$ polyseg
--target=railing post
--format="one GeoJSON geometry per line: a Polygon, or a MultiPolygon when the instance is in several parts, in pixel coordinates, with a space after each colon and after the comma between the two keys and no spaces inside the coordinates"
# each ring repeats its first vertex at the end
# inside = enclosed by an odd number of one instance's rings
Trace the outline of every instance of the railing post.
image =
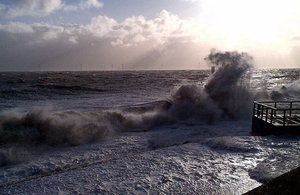
{"type": "Polygon", "coordinates": [[[269,110],[267,106],[266,109],[266,118],[265,116],[266,122],[268,122],[268,110],[269,110]]]}
{"type": "Polygon", "coordinates": [[[256,103],[254,101],[253,110],[253,117],[255,117],[255,113],[256,103]]]}
{"type": "Polygon", "coordinates": [[[272,108],[271,111],[271,119],[270,120],[272,121],[270,121],[272,125],[273,119],[273,114],[274,110],[272,108]]]}
{"type": "Polygon", "coordinates": [[[285,125],[286,121],[286,110],[284,110],[283,121],[283,126],[286,126],[286,123],[285,125]]]}
{"type": "Polygon", "coordinates": [[[257,105],[260,107],[258,107],[259,113],[258,112],[259,116],[260,118],[261,116],[261,108],[262,108],[261,104],[257,105]]]}
{"type": "Polygon", "coordinates": [[[292,103],[294,102],[290,102],[290,117],[292,114],[292,103]]]}
{"type": "Polygon", "coordinates": [[[263,115],[264,107],[265,106],[261,105],[261,117],[260,115],[261,119],[263,119],[263,115]]]}

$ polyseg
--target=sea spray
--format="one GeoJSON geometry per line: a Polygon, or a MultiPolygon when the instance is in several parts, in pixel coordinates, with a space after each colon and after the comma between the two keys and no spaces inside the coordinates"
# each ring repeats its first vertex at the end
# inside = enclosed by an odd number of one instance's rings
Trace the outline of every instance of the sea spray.
{"type": "Polygon", "coordinates": [[[183,119],[192,118],[196,118],[199,120],[203,120],[209,123],[214,122],[221,118],[230,119],[237,119],[249,116],[250,113],[253,96],[249,88],[249,82],[245,81],[246,77],[245,76],[253,66],[252,57],[246,53],[230,52],[216,52],[216,50],[212,50],[210,54],[204,59],[217,68],[216,72],[208,79],[207,83],[203,88],[192,85],[183,85],[172,96],[173,103],[171,108],[173,116],[175,116],[183,119]]]}
{"type": "MultiPolygon", "coordinates": [[[[171,106],[167,114],[177,121],[180,120],[188,121],[195,124],[207,123],[209,124],[214,123],[220,120],[235,120],[245,118],[250,118],[251,107],[254,96],[249,87],[249,78],[250,71],[253,66],[252,57],[246,53],[230,52],[217,52],[216,50],[212,50],[210,54],[205,59],[207,62],[216,67],[216,71],[209,78],[206,85],[203,88],[195,85],[183,85],[173,92],[171,99],[171,106]]],[[[163,145],[173,145],[178,143],[178,139],[171,139],[164,137],[158,138],[154,137],[148,141],[151,147],[160,147],[163,145]]],[[[185,140],[187,143],[189,140],[185,140]]]]}
{"type": "Polygon", "coordinates": [[[13,112],[0,113],[0,136],[1,142],[26,143],[41,144],[45,143],[51,145],[69,144],[75,145],[102,140],[118,132],[131,131],[145,131],[158,125],[174,123],[182,121],[188,121],[195,124],[204,123],[213,123],[224,118],[229,119],[236,119],[242,117],[242,113],[247,113],[247,109],[250,110],[248,104],[251,97],[250,93],[242,81],[245,74],[252,66],[251,62],[251,58],[247,53],[229,52],[218,52],[212,51],[206,60],[218,67],[216,71],[209,79],[205,87],[199,87],[195,85],[183,85],[179,89],[172,93],[170,100],[150,104],[145,107],[135,108],[124,110],[96,111],[90,112],[78,111],[52,112],[45,110],[33,110],[24,114],[13,112]]]}
{"type": "Polygon", "coordinates": [[[231,118],[235,118],[244,117],[248,115],[252,103],[253,95],[249,89],[249,75],[247,78],[246,76],[250,71],[253,66],[253,58],[244,52],[239,53],[235,51],[231,52],[217,52],[216,50],[212,50],[211,53],[204,59],[211,64],[217,67],[217,71],[210,77],[205,87],[205,91],[209,96],[218,106],[223,112],[223,116],[231,118]]]}
{"type": "Polygon", "coordinates": [[[188,120],[188,121],[196,124],[203,123],[207,123],[211,124],[217,121],[221,118],[222,111],[217,105],[209,96],[204,89],[199,87],[195,85],[183,85],[173,93],[171,99],[172,105],[168,111],[168,114],[173,118],[180,120],[188,120]]]}

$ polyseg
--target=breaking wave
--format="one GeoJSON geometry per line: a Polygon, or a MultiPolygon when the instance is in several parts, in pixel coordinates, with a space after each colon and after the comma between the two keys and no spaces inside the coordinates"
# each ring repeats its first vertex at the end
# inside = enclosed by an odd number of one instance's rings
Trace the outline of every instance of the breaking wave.
{"type": "MultiPolygon", "coordinates": [[[[208,57],[205,58],[207,62],[216,68],[216,72],[210,76],[204,86],[192,85],[182,85],[173,90],[168,100],[155,102],[123,108],[118,110],[80,111],[76,110],[72,111],[53,112],[52,110],[44,109],[35,109],[25,113],[15,110],[0,112],[0,142],[4,145],[14,144],[16,149],[20,145],[28,144],[29,145],[77,145],[104,140],[119,132],[138,131],[146,131],[159,125],[179,123],[183,122],[186,124],[211,124],[221,120],[237,120],[246,118],[250,118],[252,103],[255,98],[259,99],[264,96],[254,91],[251,91],[249,86],[252,66],[253,67],[252,57],[246,53],[232,52],[219,52],[212,50],[208,57]]],[[[300,82],[299,80],[291,84],[274,90],[269,94],[266,95],[267,98],[276,100],[289,98],[300,97],[300,82]]],[[[149,147],[156,148],[178,145],[189,142],[191,138],[185,138],[180,135],[172,135],[168,138],[153,137],[149,142],[149,147]]],[[[212,140],[208,141],[208,145],[216,149],[225,149],[234,152],[256,152],[254,148],[248,149],[240,146],[243,144],[236,144],[236,140],[226,140],[212,140]]],[[[24,154],[24,151],[19,152],[9,152],[0,152],[0,165],[12,164],[24,160],[23,156],[18,154],[24,154]]],[[[76,86],[41,85],[36,87],[56,90],[89,91],[94,91],[99,89],[76,86]]],[[[19,151],[19,148],[11,151],[19,151]]]]}
{"type": "Polygon", "coordinates": [[[252,57],[246,53],[230,52],[217,52],[216,50],[212,50],[208,57],[205,58],[211,65],[217,68],[217,71],[208,79],[207,84],[203,87],[199,87],[192,85],[185,85],[180,87],[173,95],[173,103],[171,108],[178,117],[184,119],[196,117],[199,120],[211,123],[221,119],[238,119],[250,116],[249,115],[252,101],[254,96],[249,89],[250,77],[249,77],[250,71],[253,66],[252,57]]]}
{"type": "MultiPolygon", "coordinates": [[[[206,59],[209,64],[216,67],[216,72],[210,76],[205,85],[202,87],[195,85],[183,85],[174,90],[171,94],[169,100],[128,107],[123,109],[103,111],[73,111],[55,112],[45,109],[37,109],[26,113],[22,113],[17,111],[8,111],[0,113],[0,141],[3,143],[22,143],[37,144],[60,145],[66,144],[73,145],[83,144],[103,140],[118,132],[135,131],[146,131],[158,125],[185,122],[193,124],[209,124],[214,123],[220,120],[234,120],[246,118],[250,118],[251,104],[255,97],[255,92],[251,91],[249,86],[251,70],[253,66],[252,59],[247,53],[229,52],[218,52],[213,49],[206,59]]],[[[279,96],[290,97],[299,96],[300,82],[296,82],[271,93],[272,99],[276,99],[275,96],[279,96]]],[[[56,88],[58,86],[49,86],[56,88]]]]}
{"type": "Polygon", "coordinates": [[[146,112],[142,114],[137,114],[119,111],[107,111],[91,112],[71,111],[55,113],[45,110],[35,110],[25,114],[21,114],[18,112],[5,112],[0,114],[0,141],[3,143],[7,142],[18,143],[44,144],[55,145],[68,144],[75,145],[98,141],[102,140],[118,132],[129,131],[145,131],[157,123],[160,123],[167,120],[164,116],[158,112],[146,112]]]}
{"type": "Polygon", "coordinates": [[[221,119],[237,119],[247,116],[247,111],[250,111],[249,100],[253,97],[248,90],[245,76],[252,66],[252,57],[245,53],[231,52],[216,52],[214,49],[206,59],[208,62],[217,67],[217,71],[211,76],[204,87],[199,87],[195,85],[184,85],[173,91],[169,100],[167,101],[156,102],[145,105],[133,107],[122,110],[100,111],[89,112],[75,111],[71,111],[55,113],[47,110],[34,110],[24,114],[14,111],[0,113],[0,142],[45,144],[53,145],[68,144],[75,145],[102,140],[117,132],[132,131],[145,131],[157,125],[187,121],[194,123],[213,123],[221,119]]]}

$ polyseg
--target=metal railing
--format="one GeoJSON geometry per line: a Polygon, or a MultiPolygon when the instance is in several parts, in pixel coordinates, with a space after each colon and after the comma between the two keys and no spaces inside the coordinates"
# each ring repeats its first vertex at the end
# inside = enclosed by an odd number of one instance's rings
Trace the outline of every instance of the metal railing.
{"type": "Polygon", "coordinates": [[[299,125],[300,127],[300,101],[262,101],[260,102],[254,101],[253,112],[253,117],[255,117],[274,125],[291,126],[299,125]]]}

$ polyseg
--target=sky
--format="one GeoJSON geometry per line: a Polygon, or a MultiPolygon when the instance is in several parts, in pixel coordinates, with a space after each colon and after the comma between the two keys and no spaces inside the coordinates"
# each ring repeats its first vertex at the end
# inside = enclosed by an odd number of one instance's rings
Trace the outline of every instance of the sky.
{"type": "Polygon", "coordinates": [[[209,68],[204,59],[213,48],[222,51],[232,51],[247,52],[254,57],[255,68],[300,68],[300,0],[294,0],[0,0],[0,71],[31,71],[40,70],[44,71],[65,70],[146,70],[173,69],[204,69],[209,68]]]}

